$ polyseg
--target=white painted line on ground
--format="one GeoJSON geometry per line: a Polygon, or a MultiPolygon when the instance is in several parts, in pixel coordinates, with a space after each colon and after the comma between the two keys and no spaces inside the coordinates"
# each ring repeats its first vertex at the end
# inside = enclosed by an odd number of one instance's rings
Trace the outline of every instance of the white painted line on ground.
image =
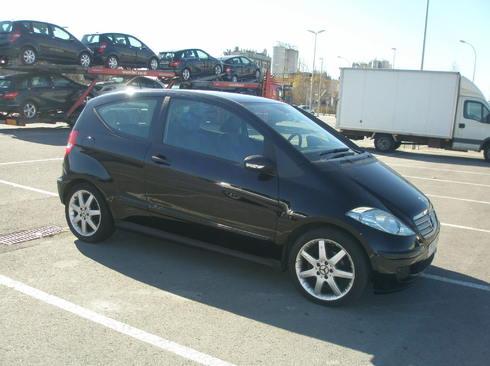
{"type": "Polygon", "coordinates": [[[34,163],[38,162],[57,161],[63,160],[63,158],[48,158],[46,159],[28,160],[22,161],[4,162],[0,163],[0,166],[12,165],[21,164],[34,163]]]}
{"type": "Polygon", "coordinates": [[[123,334],[154,346],[166,351],[203,365],[218,366],[231,366],[232,364],[201,352],[155,335],[102,315],[53,295],[47,293],[5,276],[0,275],[0,284],[48,304],[54,306],[88,320],[106,327],[123,334]]]}
{"type": "Polygon", "coordinates": [[[490,176],[490,173],[477,172],[473,171],[461,170],[456,170],[445,168],[437,168],[429,167],[414,165],[410,165],[397,163],[393,163],[383,159],[382,161],[386,163],[391,166],[396,166],[409,168],[422,169],[428,170],[441,171],[455,173],[460,173],[477,175],[490,176]]]}
{"type": "Polygon", "coordinates": [[[441,226],[445,226],[450,227],[462,229],[475,231],[487,233],[490,233],[490,230],[484,229],[476,228],[465,226],[452,224],[446,223],[441,223],[441,226]]]}
{"type": "Polygon", "coordinates": [[[7,181],[3,180],[0,180],[0,183],[3,184],[18,188],[24,189],[27,190],[32,191],[50,196],[57,197],[58,195],[57,193],[51,192],[36,188],[23,185],[7,181]]]}
{"type": "Polygon", "coordinates": [[[478,284],[471,282],[453,279],[448,278],[436,275],[425,273],[424,273],[420,276],[430,279],[444,282],[463,286],[490,292],[490,286],[488,285],[478,284]]]}
{"type": "Polygon", "coordinates": [[[402,175],[407,178],[434,181],[450,183],[467,185],[485,187],[490,188],[490,184],[485,184],[468,182],[460,181],[456,181],[444,179],[433,178],[421,177],[416,176],[402,175]]]}
{"type": "Polygon", "coordinates": [[[426,196],[438,198],[449,199],[461,201],[476,203],[482,204],[486,204],[490,205],[490,201],[483,201],[470,199],[462,198],[447,196],[442,195],[432,194],[425,193],[426,196]]]}

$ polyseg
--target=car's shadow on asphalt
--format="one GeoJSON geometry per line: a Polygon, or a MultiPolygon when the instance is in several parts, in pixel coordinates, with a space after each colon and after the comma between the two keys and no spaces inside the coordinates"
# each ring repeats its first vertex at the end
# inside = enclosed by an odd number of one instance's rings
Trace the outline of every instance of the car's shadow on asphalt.
{"type": "Polygon", "coordinates": [[[425,152],[418,152],[415,150],[409,152],[407,151],[399,150],[389,153],[381,153],[377,151],[373,148],[363,148],[367,151],[378,156],[396,158],[414,161],[427,162],[438,164],[448,164],[463,165],[490,168],[490,164],[484,160],[482,154],[478,157],[470,156],[466,157],[460,156],[433,154],[425,152]]]}
{"type": "MultiPolygon", "coordinates": [[[[111,239],[100,245],[92,245],[76,240],[76,246],[82,254],[110,268],[134,279],[168,292],[278,328],[372,355],[372,364],[380,365],[483,365],[490,357],[489,337],[490,321],[490,292],[424,278],[420,278],[410,287],[402,291],[385,295],[375,295],[370,291],[355,305],[339,308],[329,308],[309,302],[297,292],[287,274],[263,265],[199,249],[161,241],[141,235],[118,230],[111,239]]],[[[477,279],[432,266],[428,271],[442,277],[481,283],[477,279]]],[[[301,348],[301,344],[291,345],[282,345],[293,353],[295,347],[301,348]]]]}
{"type": "Polygon", "coordinates": [[[16,139],[38,144],[50,145],[55,146],[62,146],[66,145],[67,138],[70,132],[70,128],[66,127],[53,127],[45,128],[41,127],[25,128],[18,128],[0,129],[0,136],[8,136],[12,137],[16,139]]]}

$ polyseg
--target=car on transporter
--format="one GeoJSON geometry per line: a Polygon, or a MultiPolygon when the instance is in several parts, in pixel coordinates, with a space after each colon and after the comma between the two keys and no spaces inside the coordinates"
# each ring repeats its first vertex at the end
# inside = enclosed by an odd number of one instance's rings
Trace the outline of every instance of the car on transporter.
{"type": "Polygon", "coordinates": [[[64,28],[50,23],[38,21],[24,20],[17,21],[0,21],[0,64],[14,64],[19,62],[25,65],[33,65],[40,61],[46,61],[59,64],[68,64],[79,65],[86,68],[91,65],[93,54],[91,50],[84,45],[64,28]]]}
{"type": "Polygon", "coordinates": [[[362,294],[370,281],[389,278],[401,283],[407,282],[431,264],[436,251],[440,224],[430,200],[401,176],[318,119],[284,103],[242,94],[180,90],[160,90],[108,94],[90,100],[82,112],[68,138],[62,176],[58,180],[58,189],[70,230],[79,240],[95,243],[109,238],[117,226],[160,236],[170,232],[172,240],[191,244],[204,243],[240,250],[278,260],[290,273],[293,281],[305,297],[322,304],[339,305],[352,301],[362,294]]]}
{"type": "Polygon", "coordinates": [[[222,62],[201,49],[182,49],[184,50],[159,52],[159,69],[174,72],[182,78],[182,80],[187,81],[198,77],[211,76],[220,77],[224,70],[222,62]]]}

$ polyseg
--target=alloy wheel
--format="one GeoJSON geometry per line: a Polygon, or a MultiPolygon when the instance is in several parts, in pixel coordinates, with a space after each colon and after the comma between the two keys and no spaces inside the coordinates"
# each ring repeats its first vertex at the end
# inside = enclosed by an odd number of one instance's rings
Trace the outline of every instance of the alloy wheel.
{"type": "Polygon", "coordinates": [[[22,55],[24,63],[30,65],[34,64],[36,60],[36,56],[35,51],[29,48],[24,50],[22,55]]]}
{"type": "Polygon", "coordinates": [[[89,67],[91,62],[90,57],[87,53],[83,53],[80,57],[80,65],[83,67],[89,67]]]}
{"type": "Polygon", "coordinates": [[[306,292],[318,300],[329,301],[338,300],[347,295],[352,288],[355,278],[355,267],[352,258],[342,245],[332,240],[326,239],[315,239],[306,243],[298,252],[295,263],[295,272],[300,284],[306,292]]]}
{"type": "Polygon", "coordinates": [[[150,62],[150,69],[152,70],[156,70],[158,67],[158,60],[154,58],[152,58],[150,62]]]}
{"type": "Polygon", "coordinates": [[[222,72],[221,66],[220,65],[216,65],[214,70],[216,75],[220,75],[222,72]]]}
{"type": "Polygon", "coordinates": [[[25,118],[30,119],[34,118],[35,117],[37,113],[37,109],[35,105],[32,103],[29,102],[25,104],[23,108],[23,114],[25,118]]]}
{"type": "Polygon", "coordinates": [[[184,80],[189,80],[191,76],[190,71],[188,69],[184,69],[182,73],[182,76],[184,80]]]}
{"type": "Polygon", "coordinates": [[[233,75],[232,80],[232,82],[238,82],[238,79],[236,75],[233,75]]]}
{"type": "Polygon", "coordinates": [[[112,56],[110,56],[107,62],[109,68],[114,69],[116,69],[118,66],[118,61],[116,57],[112,56]]]}
{"type": "Polygon", "coordinates": [[[101,208],[95,196],[90,192],[86,190],[80,190],[75,192],[74,193],[69,202],[69,206],[68,210],[71,226],[75,229],[77,233],[85,237],[91,236],[95,234],[99,228],[101,223],[101,208]]]}

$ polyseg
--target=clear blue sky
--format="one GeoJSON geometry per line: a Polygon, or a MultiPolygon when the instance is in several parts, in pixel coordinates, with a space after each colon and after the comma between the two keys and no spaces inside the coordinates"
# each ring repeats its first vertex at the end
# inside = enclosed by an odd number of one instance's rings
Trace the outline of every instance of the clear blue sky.
{"type": "MultiPolygon", "coordinates": [[[[318,39],[318,57],[323,57],[327,71],[334,77],[338,76],[340,66],[346,66],[346,62],[336,57],[340,55],[351,61],[368,61],[374,57],[392,60],[392,47],[397,47],[396,68],[419,69],[420,63],[426,0],[290,0],[194,1],[153,1],[136,2],[133,6],[130,1],[113,2],[86,0],[82,2],[24,0],[10,3],[2,9],[2,18],[7,19],[29,18],[49,21],[66,27],[78,37],[90,32],[117,31],[131,33],[139,37],[157,52],[162,50],[191,47],[200,47],[218,56],[225,49],[237,46],[261,50],[265,48],[271,51],[275,41],[282,41],[298,46],[300,57],[308,66],[312,63],[313,36],[305,29],[327,29],[318,39]]],[[[460,38],[472,43],[478,51],[476,83],[489,99],[490,92],[490,0],[430,0],[430,8],[425,67],[432,70],[457,70],[470,79],[473,71],[473,52],[469,46],[459,43],[460,38]]]]}

